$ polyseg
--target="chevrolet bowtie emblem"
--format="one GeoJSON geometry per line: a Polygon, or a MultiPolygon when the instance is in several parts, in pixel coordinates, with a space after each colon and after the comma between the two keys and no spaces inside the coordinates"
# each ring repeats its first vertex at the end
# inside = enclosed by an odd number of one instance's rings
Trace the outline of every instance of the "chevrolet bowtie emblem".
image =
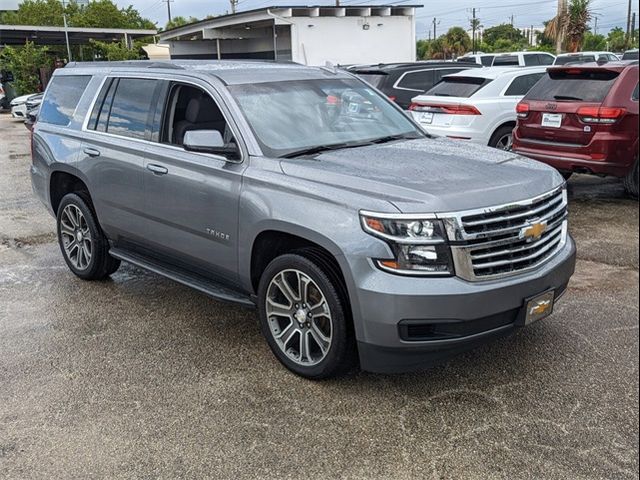
{"type": "Polygon", "coordinates": [[[534,223],[520,230],[519,238],[529,241],[538,240],[547,229],[547,224],[545,220],[544,222],[540,222],[534,223]]]}
{"type": "Polygon", "coordinates": [[[536,305],[531,308],[530,313],[532,315],[540,315],[546,313],[551,307],[552,306],[551,301],[547,300],[545,301],[540,301],[536,303],[536,305]]]}

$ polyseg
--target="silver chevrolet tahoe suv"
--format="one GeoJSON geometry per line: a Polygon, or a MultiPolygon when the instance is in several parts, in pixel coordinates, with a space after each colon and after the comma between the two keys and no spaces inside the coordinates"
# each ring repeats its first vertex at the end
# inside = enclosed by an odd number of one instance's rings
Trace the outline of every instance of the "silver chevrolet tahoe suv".
{"type": "Polygon", "coordinates": [[[252,61],[180,61],[161,63],[143,62],[72,64],[55,72],[48,86],[32,138],[31,174],[34,191],[56,218],[59,247],[70,270],[81,279],[106,279],[125,261],[190,286],[217,299],[257,308],[262,331],[275,356],[294,373],[316,379],[337,375],[355,365],[376,373],[415,370],[547,316],[566,288],[575,266],[575,246],[567,231],[567,196],[562,176],[550,167],[511,153],[429,136],[394,104],[368,84],[338,69],[252,61]]]}

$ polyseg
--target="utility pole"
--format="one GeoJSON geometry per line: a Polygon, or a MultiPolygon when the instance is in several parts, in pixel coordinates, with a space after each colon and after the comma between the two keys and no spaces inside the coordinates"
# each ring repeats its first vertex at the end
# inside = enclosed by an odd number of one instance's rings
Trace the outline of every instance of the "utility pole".
{"type": "Polygon", "coordinates": [[[557,32],[556,45],[556,54],[560,54],[562,52],[562,48],[564,36],[564,29],[563,25],[562,25],[566,10],[566,0],[558,0],[557,9],[557,13],[558,25],[559,31],[557,32]]]}
{"type": "Polygon", "coordinates": [[[636,12],[633,12],[632,14],[631,27],[631,44],[632,46],[634,41],[635,43],[635,28],[636,16],[636,12]]]}
{"type": "MultiPolygon", "coordinates": [[[[230,0],[231,12],[233,14],[235,14],[237,10],[238,0],[230,0]]],[[[339,0],[336,0],[336,6],[338,6],[339,0]]]]}
{"type": "Polygon", "coordinates": [[[68,62],[72,62],[72,56],[70,46],[68,31],[68,27],[66,15],[66,5],[65,0],[62,0],[63,10],[63,21],[65,37],[67,51],[68,57],[68,62]]]}
{"type": "Polygon", "coordinates": [[[474,55],[476,52],[476,11],[475,6],[472,10],[472,51],[474,55]]]}
{"type": "Polygon", "coordinates": [[[436,30],[436,19],[434,16],[433,21],[433,35],[434,41],[437,37],[436,30]]]}
{"type": "Polygon", "coordinates": [[[597,35],[597,28],[598,18],[596,15],[594,23],[594,35],[597,35]]]}
{"type": "Polygon", "coordinates": [[[340,7],[340,0],[336,0],[335,2],[335,6],[338,7],[340,7]]]}
{"type": "Polygon", "coordinates": [[[533,46],[534,44],[534,39],[535,41],[534,34],[533,25],[530,25],[530,46],[533,46]]]}
{"type": "Polygon", "coordinates": [[[167,10],[168,18],[168,22],[171,22],[172,20],[171,10],[170,6],[170,2],[174,0],[161,0],[164,1],[167,3],[167,10]]]}
{"type": "Polygon", "coordinates": [[[632,0],[628,0],[627,22],[626,34],[625,41],[625,46],[628,48],[630,44],[631,22],[631,10],[632,0]]]}
{"type": "Polygon", "coordinates": [[[513,28],[514,25],[514,17],[513,13],[510,17],[510,23],[513,28]]]}

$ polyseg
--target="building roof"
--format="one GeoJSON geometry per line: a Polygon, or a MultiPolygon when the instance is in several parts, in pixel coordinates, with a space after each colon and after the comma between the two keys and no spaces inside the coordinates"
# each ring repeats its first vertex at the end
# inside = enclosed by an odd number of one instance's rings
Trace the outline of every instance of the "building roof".
{"type": "Polygon", "coordinates": [[[205,29],[212,29],[224,27],[242,25],[267,20],[285,24],[289,23],[278,18],[297,17],[332,17],[355,16],[365,17],[374,16],[413,16],[416,8],[421,8],[422,4],[412,4],[410,5],[373,5],[323,6],[319,5],[313,6],[306,5],[290,6],[270,6],[224,15],[202,20],[160,32],[160,40],[165,41],[195,34],[205,29]]]}
{"type": "MultiPolygon", "coordinates": [[[[0,25],[0,44],[5,45],[18,45],[23,44],[28,40],[40,45],[61,45],[65,44],[65,29],[61,26],[40,26],[18,25],[0,25]]],[[[84,44],[88,43],[90,39],[102,41],[116,41],[126,37],[131,39],[158,34],[156,30],[130,29],[100,28],[68,27],[67,32],[69,36],[69,42],[72,44],[84,44]]]]}

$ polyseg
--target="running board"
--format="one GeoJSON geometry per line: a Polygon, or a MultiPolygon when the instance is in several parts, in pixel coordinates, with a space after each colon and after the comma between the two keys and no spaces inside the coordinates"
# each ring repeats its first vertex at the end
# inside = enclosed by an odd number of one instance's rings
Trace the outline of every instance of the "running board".
{"type": "Polygon", "coordinates": [[[113,257],[170,279],[206,294],[218,300],[239,304],[246,307],[255,308],[255,303],[252,301],[250,296],[221,285],[213,281],[196,274],[191,273],[186,270],[164,264],[156,260],[132,252],[117,248],[111,248],[109,254],[113,257]]]}

